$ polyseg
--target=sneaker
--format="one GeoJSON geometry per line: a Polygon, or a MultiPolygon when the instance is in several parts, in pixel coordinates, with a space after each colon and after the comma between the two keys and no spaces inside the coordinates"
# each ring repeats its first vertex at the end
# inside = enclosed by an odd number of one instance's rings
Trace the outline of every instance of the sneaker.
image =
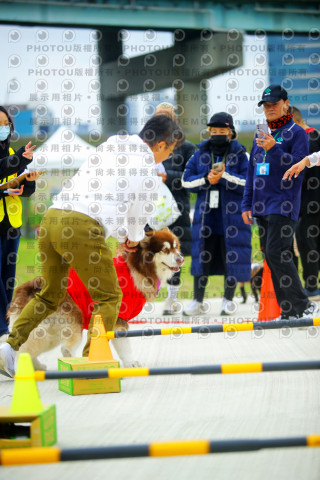
{"type": "Polygon", "coordinates": [[[299,318],[313,318],[315,314],[319,311],[319,309],[318,305],[314,302],[310,302],[308,307],[299,315],[299,318]]]}
{"type": "Polygon", "coordinates": [[[164,309],[162,313],[164,315],[175,315],[181,313],[182,308],[180,303],[170,297],[169,297],[165,300],[164,305],[164,309]]]}
{"type": "Polygon", "coordinates": [[[280,321],[287,320],[287,321],[291,320],[295,320],[299,318],[299,315],[297,314],[291,315],[287,314],[289,313],[281,312],[281,314],[277,319],[276,317],[275,321],[280,321]]]}
{"type": "Polygon", "coordinates": [[[221,310],[220,316],[221,314],[222,316],[234,314],[237,308],[236,302],[228,300],[225,298],[223,298],[221,310]]]}
{"type": "Polygon", "coordinates": [[[183,312],[183,315],[188,316],[199,315],[205,313],[205,310],[202,303],[201,303],[196,300],[192,300],[187,306],[183,312]]]}
{"type": "Polygon", "coordinates": [[[6,376],[13,377],[15,374],[15,364],[16,352],[11,346],[11,345],[5,342],[0,345],[0,374],[2,374],[6,376]]]}

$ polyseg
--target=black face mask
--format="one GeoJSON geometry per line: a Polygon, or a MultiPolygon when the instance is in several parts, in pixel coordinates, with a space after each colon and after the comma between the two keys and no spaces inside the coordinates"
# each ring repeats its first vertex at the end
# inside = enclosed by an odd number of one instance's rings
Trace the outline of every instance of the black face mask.
{"type": "Polygon", "coordinates": [[[230,141],[229,136],[227,135],[212,135],[209,140],[211,145],[219,147],[222,146],[226,146],[230,141]]]}

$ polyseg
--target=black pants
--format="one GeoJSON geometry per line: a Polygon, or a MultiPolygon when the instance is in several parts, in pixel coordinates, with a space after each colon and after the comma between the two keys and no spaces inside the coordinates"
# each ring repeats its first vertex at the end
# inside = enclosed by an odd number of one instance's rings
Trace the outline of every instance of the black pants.
{"type": "Polygon", "coordinates": [[[298,272],[293,260],[291,251],[293,235],[296,224],[296,222],[287,217],[280,215],[273,214],[265,216],[258,217],[257,221],[259,228],[261,247],[268,265],[270,269],[275,292],[278,303],[283,312],[289,315],[301,314],[307,307],[309,303],[308,299],[302,287],[298,272]]]}
{"type": "MultiPolygon", "coordinates": [[[[208,276],[202,275],[203,276],[194,277],[194,299],[201,303],[202,303],[204,298],[205,290],[208,280],[208,276]]],[[[224,288],[224,296],[228,301],[233,299],[237,283],[233,278],[225,277],[224,288]]]]}
{"type": "Polygon", "coordinates": [[[303,269],[303,277],[305,284],[305,288],[311,291],[316,291],[318,288],[318,278],[320,267],[320,212],[317,214],[310,214],[301,216],[296,227],[296,239],[303,269]]]}
{"type": "Polygon", "coordinates": [[[206,286],[208,281],[208,277],[212,271],[219,271],[219,267],[221,270],[221,259],[222,261],[222,266],[225,279],[224,282],[224,297],[228,300],[232,300],[236,289],[237,283],[236,278],[227,276],[226,251],[224,235],[211,235],[205,242],[205,250],[212,252],[209,260],[204,265],[204,275],[194,277],[194,299],[201,303],[203,302],[206,286]]]}

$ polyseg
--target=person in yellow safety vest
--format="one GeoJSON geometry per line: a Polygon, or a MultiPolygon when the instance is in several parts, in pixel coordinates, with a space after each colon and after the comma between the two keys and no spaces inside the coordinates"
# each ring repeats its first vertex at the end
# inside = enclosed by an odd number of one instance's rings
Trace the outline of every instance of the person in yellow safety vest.
{"type": "MultiPolygon", "coordinates": [[[[20,228],[22,224],[22,206],[20,196],[28,197],[34,193],[35,189],[35,181],[39,176],[38,171],[30,173],[25,180],[21,183],[20,188],[11,188],[4,190],[0,190],[0,342],[5,341],[8,335],[8,322],[6,316],[8,307],[12,299],[15,283],[16,261],[20,237],[20,228]]],[[[31,142],[20,148],[16,153],[10,146],[10,142],[11,136],[14,130],[13,123],[10,115],[4,107],[0,106],[0,184],[4,183],[25,172],[27,165],[31,163],[35,146],[31,146],[31,142]]]]}

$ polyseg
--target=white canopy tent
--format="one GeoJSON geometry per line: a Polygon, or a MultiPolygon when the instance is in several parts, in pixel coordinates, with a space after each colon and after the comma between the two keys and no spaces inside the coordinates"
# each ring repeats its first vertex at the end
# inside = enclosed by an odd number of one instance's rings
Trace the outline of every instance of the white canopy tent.
{"type": "Polygon", "coordinates": [[[84,141],[71,130],[66,127],[61,126],[50,138],[35,150],[34,155],[33,167],[38,170],[49,170],[56,169],[60,170],[71,169],[77,169],[86,161],[90,161],[90,157],[95,155],[96,149],[92,146],[84,141]]]}

